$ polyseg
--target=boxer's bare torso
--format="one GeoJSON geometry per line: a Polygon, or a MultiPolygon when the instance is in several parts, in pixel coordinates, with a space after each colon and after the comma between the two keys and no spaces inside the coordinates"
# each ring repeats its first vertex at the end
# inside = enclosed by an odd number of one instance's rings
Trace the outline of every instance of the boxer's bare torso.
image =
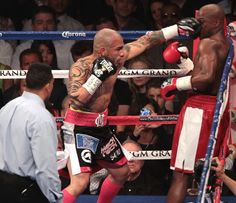
{"type": "Polygon", "coordinates": [[[72,96],[71,103],[71,107],[76,110],[80,109],[81,110],[86,110],[92,112],[103,112],[108,106],[110,102],[111,96],[113,91],[113,87],[120,69],[118,69],[115,75],[111,76],[105,81],[104,81],[95,93],[85,105],[83,105],[75,99],[72,98],[74,97],[79,98],[80,92],[79,90],[80,88],[90,76],[94,59],[93,54],[89,56],[84,58],[80,60],[73,64],[70,71],[69,90],[69,95],[72,96]]]}
{"type": "Polygon", "coordinates": [[[201,8],[197,17],[198,20],[201,24],[200,43],[194,61],[194,68],[192,74],[192,87],[199,92],[204,94],[211,95],[217,95],[221,79],[222,74],[226,60],[229,48],[229,43],[224,33],[224,29],[222,29],[224,25],[224,11],[215,5],[211,4],[201,8]]]}

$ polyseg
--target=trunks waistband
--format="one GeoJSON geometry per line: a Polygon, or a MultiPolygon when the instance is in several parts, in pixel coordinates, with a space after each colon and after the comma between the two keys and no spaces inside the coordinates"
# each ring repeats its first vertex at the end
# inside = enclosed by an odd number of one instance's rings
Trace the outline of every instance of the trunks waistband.
{"type": "Polygon", "coordinates": [[[78,126],[83,126],[98,127],[102,127],[106,125],[107,123],[107,118],[108,112],[107,108],[104,112],[100,113],[98,113],[78,111],[73,110],[69,108],[68,108],[65,116],[64,121],[67,122],[74,124],[78,126]]]}
{"type": "Polygon", "coordinates": [[[200,95],[190,95],[188,99],[186,100],[189,102],[193,104],[200,105],[202,105],[204,102],[204,104],[213,105],[215,106],[217,98],[216,97],[216,96],[203,95],[199,94],[200,95]]]}

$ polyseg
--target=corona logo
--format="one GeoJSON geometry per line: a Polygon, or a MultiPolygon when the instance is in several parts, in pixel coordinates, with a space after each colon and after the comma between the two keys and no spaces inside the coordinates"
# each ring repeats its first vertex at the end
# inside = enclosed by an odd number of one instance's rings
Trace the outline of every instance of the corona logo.
{"type": "Polygon", "coordinates": [[[82,32],[75,32],[65,31],[63,32],[62,33],[62,37],[66,38],[75,37],[86,37],[86,33],[82,32]]]}

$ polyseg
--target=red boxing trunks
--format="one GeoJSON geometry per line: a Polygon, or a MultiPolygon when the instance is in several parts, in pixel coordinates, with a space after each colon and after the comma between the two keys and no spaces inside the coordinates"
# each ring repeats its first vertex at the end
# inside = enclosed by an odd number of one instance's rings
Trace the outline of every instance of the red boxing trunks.
{"type": "MultiPolygon", "coordinates": [[[[179,115],[178,121],[176,125],[173,139],[172,148],[171,169],[182,172],[189,173],[193,173],[194,165],[196,160],[200,158],[204,158],[206,153],[209,138],[215,109],[216,101],[216,96],[198,95],[194,95],[188,98],[179,115]]],[[[223,141],[229,122],[228,111],[226,109],[224,114],[221,119],[216,142],[214,154],[218,156],[219,149],[223,141]]]]}

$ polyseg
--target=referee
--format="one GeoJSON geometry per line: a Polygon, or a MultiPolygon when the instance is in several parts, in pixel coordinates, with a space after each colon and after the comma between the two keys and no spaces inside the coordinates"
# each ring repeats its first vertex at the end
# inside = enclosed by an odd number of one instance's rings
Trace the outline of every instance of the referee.
{"type": "Polygon", "coordinates": [[[25,90],[22,95],[6,104],[0,111],[0,199],[4,199],[9,203],[51,203],[62,202],[61,183],[58,175],[56,161],[57,138],[56,125],[52,115],[46,110],[44,101],[48,99],[51,93],[53,86],[53,76],[51,71],[51,67],[42,63],[36,63],[31,65],[26,77],[26,85],[25,90]]]}

